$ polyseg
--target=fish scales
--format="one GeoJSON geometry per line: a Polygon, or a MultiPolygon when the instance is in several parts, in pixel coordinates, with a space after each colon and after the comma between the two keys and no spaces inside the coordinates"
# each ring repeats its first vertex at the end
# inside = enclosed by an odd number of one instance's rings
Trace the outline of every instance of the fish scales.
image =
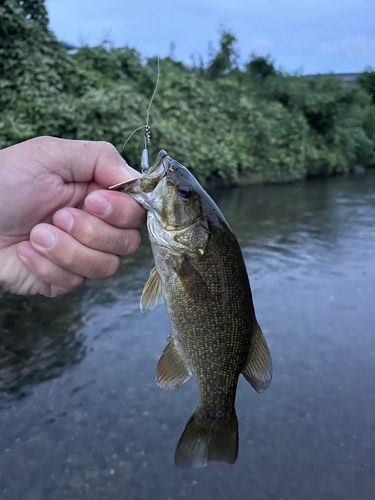
{"type": "Polygon", "coordinates": [[[148,210],[148,228],[155,264],[141,297],[141,310],[152,309],[164,299],[172,328],[172,333],[157,366],[156,378],[160,386],[167,389],[175,389],[194,374],[199,392],[199,404],[187,424],[176,448],[175,462],[179,466],[197,468],[205,466],[210,461],[236,462],[238,450],[238,423],[234,405],[238,380],[241,373],[258,392],[265,390],[272,379],[272,363],[267,345],[256,319],[247,271],[239,245],[230,227],[216,205],[188,170],[161,151],[154,166],[142,176],[114,187],[129,194],[148,210]]]}
{"type": "Polygon", "coordinates": [[[201,278],[201,282],[197,281],[198,286],[187,293],[174,259],[160,250],[157,245],[153,245],[156,268],[163,269],[161,273],[166,306],[171,320],[173,336],[186,353],[198,384],[202,412],[213,419],[228,420],[232,415],[238,378],[244,366],[249,352],[251,336],[249,331],[252,323],[251,293],[242,256],[236,240],[232,236],[230,228],[223,224],[221,228],[214,225],[210,227],[211,236],[204,255],[189,259],[190,263],[201,278]],[[201,300],[202,290],[204,296],[206,285],[210,294],[206,300],[201,300]],[[181,305],[181,297],[184,293],[185,299],[181,305]]]}

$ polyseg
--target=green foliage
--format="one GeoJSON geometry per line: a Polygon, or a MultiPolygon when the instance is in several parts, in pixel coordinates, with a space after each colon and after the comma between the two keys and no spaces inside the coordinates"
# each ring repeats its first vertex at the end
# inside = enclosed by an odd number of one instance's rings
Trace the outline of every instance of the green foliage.
{"type": "Polygon", "coordinates": [[[375,69],[374,69],[369,66],[368,66],[358,79],[358,83],[369,93],[372,99],[372,101],[375,105],[375,69]]]}
{"type": "Polygon", "coordinates": [[[221,29],[220,42],[220,50],[215,54],[213,53],[206,72],[208,79],[215,79],[226,75],[236,67],[238,58],[238,53],[235,47],[237,41],[235,36],[230,32],[221,29]]]}
{"type": "MultiPolygon", "coordinates": [[[[311,80],[278,72],[270,58],[253,56],[242,71],[237,65],[236,39],[233,34],[222,30],[218,52],[212,54],[208,63],[190,68],[168,58],[162,60],[160,84],[152,106],[150,119],[152,138],[150,150],[151,160],[162,147],[173,157],[190,168],[202,183],[227,185],[265,181],[287,181],[313,175],[330,175],[347,171],[356,163],[375,164],[375,133],[374,72],[368,68],[355,83],[341,83],[332,74],[311,80]]],[[[5,147],[38,135],[51,135],[74,139],[105,140],[114,144],[132,166],[139,167],[143,141],[143,131],[137,132],[123,149],[123,143],[135,128],[144,125],[147,109],[157,78],[157,58],[144,61],[136,50],[126,47],[115,47],[108,42],[95,47],[82,46],[73,54],[68,53],[48,28],[48,18],[43,0],[4,0],[0,5],[0,147],[5,147]]]]}
{"type": "Polygon", "coordinates": [[[245,64],[246,73],[251,77],[260,78],[265,78],[269,76],[275,76],[276,72],[273,61],[271,61],[270,56],[263,57],[261,56],[257,56],[253,53],[249,62],[245,64]]]}

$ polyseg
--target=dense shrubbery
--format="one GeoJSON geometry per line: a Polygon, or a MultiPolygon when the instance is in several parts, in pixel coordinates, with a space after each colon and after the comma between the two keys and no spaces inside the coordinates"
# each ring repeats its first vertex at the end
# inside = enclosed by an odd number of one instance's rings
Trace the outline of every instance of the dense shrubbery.
{"type": "MultiPolygon", "coordinates": [[[[211,181],[226,184],[297,179],[312,175],[329,175],[346,171],[356,163],[375,164],[375,72],[369,67],[355,83],[341,83],[332,74],[311,80],[277,71],[271,59],[253,56],[242,71],[237,65],[236,40],[232,34],[222,31],[219,48],[208,63],[189,68],[168,58],[161,61],[161,79],[151,112],[152,137],[151,158],[163,147],[173,157],[190,168],[203,183],[211,181]]],[[[95,47],[83,46],[73,54],[68,54],[49,29],[44,0],[3,0],[0,6],[0,147],[5,147],[32,137],[45,134],[74,139],[106,140],[112,142],[133,166],[139,166],[142,144],[142,131],[130,141],[123,151],[122,144],[133,130],[144,123],[149,100],[155,84],[157,63],[155,57],[144,63],[139,53],[127,47],[117,48],[108,43],[95,47]]]]}

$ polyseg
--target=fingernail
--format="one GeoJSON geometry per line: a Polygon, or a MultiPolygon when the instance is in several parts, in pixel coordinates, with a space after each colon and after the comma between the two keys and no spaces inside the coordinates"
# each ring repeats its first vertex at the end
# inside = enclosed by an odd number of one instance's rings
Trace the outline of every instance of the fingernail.
{"type": "Polygon", "coordinates": [[[40,226],[32,231],[31,236],[32,243],[37,245],[45,249],[51,249],[54,245],[56,241],[56,236],[52,228],[47,226],[40,226]]]}
{"type": "Polygon", "coordinates": [[[91,193],[93,194],[88,195],[85,201],[85,205],[88,210],[92,213],[96,215],[105,216],[110,212],[111,208],[111,204],[108,199],[101,195],[96,193],[91,193]]]}
{"type": "Polygon", "coordinates": [[[56,226],[57,224],[59,228],[69,233],[70,232],[74,222],[74,218],[68,210],[63,209],[57,212],[54,217],[54,222],[56,226]]]}
{"type": "Polygon", "coordinates": [[[31,257],[34,253],[34,251],[31,245],[30,244],[26,244],[22,243],[18,245],[18,252],[19,256],[24,258],[27,259],[31,257]]]}

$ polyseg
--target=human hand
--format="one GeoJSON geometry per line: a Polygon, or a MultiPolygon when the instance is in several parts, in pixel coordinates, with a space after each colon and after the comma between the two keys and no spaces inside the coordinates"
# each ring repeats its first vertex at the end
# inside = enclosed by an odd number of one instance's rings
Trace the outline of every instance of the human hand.
{"type": "Polygon", "coordinates": [[[136,228],[144,224],[145,210],[128,195],[102,189],[139,175],[136,171],[130,168],[111,144],[103,142],[75,141],[46,137],[39,137],[0,151],[0,287],[10,292],[23,295],[42,294],[51,297],[77,289],[87,278],[94,279],[107,278],[115,273],[119,266],[119,256],[133,253],[139,247],[140,235],[136,228]]]}

